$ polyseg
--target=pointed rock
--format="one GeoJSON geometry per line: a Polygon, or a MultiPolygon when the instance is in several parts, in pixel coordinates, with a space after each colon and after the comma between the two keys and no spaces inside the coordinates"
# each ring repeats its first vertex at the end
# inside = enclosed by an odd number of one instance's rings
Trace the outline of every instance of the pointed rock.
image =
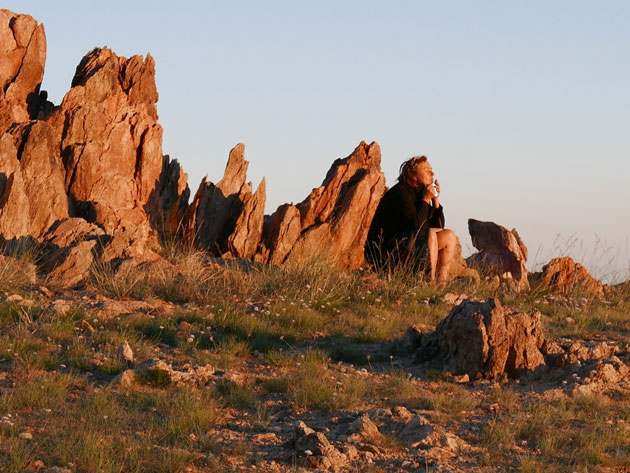
{"type": "Polygon", "coordinates": [[[29,237],[39,240],[54,222],[68,217],[68,203],[64,188],[64,171],[59,153],[54,130],[48,123],[36,122],[32,124],[17,126],[0,137],[0,235],[6,240],[24,237],[29,237]]]}
{"type": "Polygon", "coordinates": [[[235,230],[236,223],[243,209],[245,201],[251,199],[251,183],[245,183],[248,164],[244,159],[244,144],[238,144],[230,152],[228,161],[223,178],[215,185],[204,178],[201,183],[189,210],[186,227],[191,238],[193,238],[197,246],[207,249],[219,256],[225,253],[228,249],[228,240],[235,230]]]}
{"type": "Polygon", "coordinates": [[[258,188],[253,196],[246,196],[242,210],[237,220],[233,233],[229,236],[227,244],[230,250],[231,256],[252,259],[258,248],[262,235],[266,194],[266,188],[265,179],[263,178],[258,188]]]}
{"type": "Polygon", "coordinates": [[[128,362],[133,363],[134,359],[134,355],[132,350],[128,342],[126,340],[119,346],[117,354],[119,358],[128,362]]]}
{"type": "Polygon", "coordinates": [[[167,238],[172,237],[181,232],[184,224],[184,219],[188,209],[188,203],[190,195],[190,190],[187,183],[188,177],[176,159],[172,159],[167,155],[163,155],[162,168],[159,181],[154,192],[145,208],[149,214],[152,227],[158,229],[159,232],[167,238]]]}
{"type": "Polygon", "coordinates": [[[302,232],[288,257],[301,259],[314,254],[324,255],[343,267],[358,268],[363,262],[363,249],[370,223],[385,189],[385,178],[380,169],[380,147],[374,142],[369,145],[362,141],[351,155],[346,158],[336,160],[319,188],[313,190],[307,198],[297,206],[300,212],[302,232]]]}

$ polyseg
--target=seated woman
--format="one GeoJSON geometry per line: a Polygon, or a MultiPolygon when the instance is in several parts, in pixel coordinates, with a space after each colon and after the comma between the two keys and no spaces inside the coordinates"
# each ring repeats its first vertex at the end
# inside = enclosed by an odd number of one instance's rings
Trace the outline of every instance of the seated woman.
{"type": "Polygon", "coordinates": [[[443,283],[447,281],[449,270],[458,242],[457,236],[452,230],[444,229],[444,212],[439,200],[440,185],[436,179],[434,184],[434,174],[426,156],[416,156],[404,162],[400,168],[399,182],[386,192],[378,206],[368,234],[365,250],[366,261],[380,267],[392,264],[411,262],[415,267],[419,266],[429,271],[431,282],[443,283]]]}

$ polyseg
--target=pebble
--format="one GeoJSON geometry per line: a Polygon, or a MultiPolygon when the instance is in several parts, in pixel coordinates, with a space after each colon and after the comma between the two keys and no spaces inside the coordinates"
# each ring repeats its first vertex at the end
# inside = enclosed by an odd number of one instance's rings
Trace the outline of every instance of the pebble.
{"type": "Polygon", "coordinates": [[[32,434],[28,432],[23,432],[18,435],[19,440],[20,439],[25,440],[32,440],[33,438],[32,434]]]}

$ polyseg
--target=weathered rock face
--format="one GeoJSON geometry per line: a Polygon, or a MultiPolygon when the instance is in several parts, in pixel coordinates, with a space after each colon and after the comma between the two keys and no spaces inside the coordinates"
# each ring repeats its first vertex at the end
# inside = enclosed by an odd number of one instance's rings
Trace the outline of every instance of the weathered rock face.
{"type": "Polygon", "coordinates": [[[64,188],[64,171],[58,149],[55,130],[47,122],[35,122],[24,124],[17,124],[0,137],[0,236],[7,241],[27,237],[39,240],[54,222],[68,217],[68,201],[64,188]]]}
{"type": "Polygon", "coordinates": [[[289,204],[283,204],[270,216],[269,221],[264,227],[264,244],[267,250],[267,255],[263,256],[264,260],[271,264],[277,265],[282,263],[291,250],[293,246],[298,239],[301,231],[300,212],[296,206],[289,204]]]}
{"type": "Polygon", "coordinates": [[[469,268],[465,260],[462,256],[462,251],[461,246],[458,241],[455,253],[449,272],[449,279],[459,278],[460,279],[466,279],[470,281],[475,285],[478,285],[480,281],[480,277],[478,271],[473,268],[469,268]]]}
{"type": "MultiPolygon", "coordinates": [[[[300,235],[288,255],[289,258],[302,258],[307,255],[322,254],[337,262],[341,267],[358,268],[363,262],[363,250],[369,226],[385,188],[385,178],[380,169],[380,147],[374,142],[369,145],[362,141],[348,158],[335,160],[321,186],[313,190],[309,196],[296,207],[300,213],[300,235]]],[[[288,239],[277,241],[271,248],[272,257],[285,251],[278,251],[279,247],[286,248],[296,232],[280,224],[276,231],[278,235],[286,235],[288,239]]],[[[295,226],[295,220],[288,218],[286,224],[295,226]]]]}
{"type": "Polygon", "coordinates": [[[190,193],[187,181],[188,177],[177,160],[164,155],[162,162],[162,170],[160,174],[160,181],[145,208],[149,215],[151,226],[167,237],[173,237],[183,231],[190,193]]]}
{"type": "Polygon", "coordinates": [[[484,222],[473,219],[468,219],[468,226],[473,245],[480,251],[467,258],[468,264],[481,268],[486,272],[499,275],[510,273],[519,291],[529,289],[528,276],[526,262],[528,254],[526,247],[515,229],[509,231],[505,228],[492,222],[484,222]]]}
{"type": "Polygon", "coordinates": [[[0,102],[2,109],[0,116],[0,133],[6,131],[12,123],[24,123],[37,115],[39,88],[43,78],[46,50],[46,41],[43,25],[38,25],[37,21],[28,15],[19,15],[4,9],[0,9],[0,58],[0,102]]]}
{"type": "Polygon", "coordinates": [[[163,161],[161,150],[162,128],[157,122],[156,102],[158,98],[154,79],[154,62],[150,54],[144,59],[137,55],[129,59],[118,57],[108,49],[96,48],[84,57],[77,68],[70,90],[59,107],[49,118],[60,134],[60,146],[65,172],[65,187],[72,206],[71,216],[81,217],[100,225],[109,233],[131,225],[141,225],[149,221],[144,209],[154,193],[162,171],[163,161]]]}
{"type": "Polygon", "coordinates": [[[441,355],[445,358],[448,369],[456,374],[467,374],[473,379],[479,377],[496,379],[505,372],[511,375],[534,371],[545,364],[543,356],[540,350],[544,342],[539,312],[517,313],[501,305],[498,300],[490,299],[486,302],[475,302],[468,300],[453,309],[448,316],[438,324],[435,332],[441,355]]]}
{"type": "Polygon", "coordinates": [[[581,264],[577,263],[570,257],[553,258],[548,264],[543,267],[542,275],[540,277],[540,283],[543,288],[547,288],[552,291],[565,293],[577,290],[581,291],[590,296],[600,298],[604,298],[604,289],[602,283],[591,276],[581,264]]]}

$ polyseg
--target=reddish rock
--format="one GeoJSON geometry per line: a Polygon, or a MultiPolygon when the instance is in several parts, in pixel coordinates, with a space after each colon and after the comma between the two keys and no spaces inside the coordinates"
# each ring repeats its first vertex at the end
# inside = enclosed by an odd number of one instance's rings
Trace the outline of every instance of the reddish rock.
{"type": "Polygon", "coordinates": [[[301,234],[288,257],[301,259],[316,254],[326,256],[341,266],[354,269],[363,264],[363,250],[370,223],[385,189],[385,178],[380,169],[381,154],[379,145],[374,142],[369,145],[362,141],[351,155],[343,159],[336,159],[321,186],[313,190],[309,196],[297,206],[301,215],[301,234]]]}
{"type": "Polygon", "coordinates": [[[160,179],[153,194],[145,208],[148,212],[152,227],[156,229],[167,238],[172,238],[183,231],[185,224],[184,220],[188,209],[188,202],[190,195],[190,190],[187,183],[188,177],[177,160],[165,155],[162,161],[162,170],[160,174],[160,179]]]}
{"type": "Polygon", "coordinates": [[[204,177],[189,209],[186,221],[186,227],[190,236],[199,247],[204,248],[219,256],[228,251],[228,240],[232,234],[243,209],[245,201],[251,199],[251,183],[246,183],[246,174],[248,163],[244,158],[244,144],[238,144],[230,152],[228,161],[223,178],[215,186],[204,177]]]}
{"type": "Polygon", "coordinates": [[[102,239],[102,251],[100,257],[100,261],[104,263],[112,262],[115,263],[120,263],[126,260],[133,260],[135,265],[144,262],[155,261],[163,259],[155,252],[158,248],[158,244],[156,239],[152,237],[151,229],[146,224],[141,226],[131,227],[117,232],[113,235],[102,239]]]}
{"type": "Polygon", "coordinates": [[[48,258],[48,262],[53,268],[49,273],[47,279],[54,285],[61,287],[73,287],[78,285],[86,279],[89,275],[90,268],[94,261],[94,250],[98,242],[93,240],[91,241],[82,241],[73,246],[60,249],[53,252],[48,258]]]}
{"type": "Polygon", "coordinates": [[[39,90],[43,76],[46,52],[46,42],[43,24],[39,25],[35,19],[28,15],[19,15],[4,9],[0,9],[0,56],[2,60],[0,64],[0,133],[6,131],[12,123],[25,123],[37,115],[37,111],[39,90]]]}
{"type": "Polygon", "coordinates": [[[553,258],[548,264],[544,266],[540,278],[540,282],[541,286],[555,292],[569,293],[575,291],[581,291],[587,295],[598,298],[604,298],[604,289],[602,283],[591,276],[581,264],[577,263],[569,257],[553,258]]]}
{"type": "Polygon", "coordinates": [[[266,196],[266,186],[264,177],[254,195],[246,195],[243,202],[243,208],[236,222],[234,230],[228,238],[227,244],[230,256],[251,259],[254,257],[260,243],[263,229],[264,211],[266,196]]]}
{"type": "Polygon", "coordinates": [[[68,217],[68,202],[64,187],[64,171],[58,149],[55,130],[47,123],[41,121],[15,126],[9,131],[0,136],[0,236],[7,240],[29,237],[39,240],[54,222],[68,217]]]}
{"type": "Polygon", "coordinates": [[[156,229],[166,236],[187,234],[199,246],[214,254],[274,263],[323,253],[343,267],[356,268],[363,262],[363,248],[369,224],[384,190],[384,177],[380,170],[380,150],[377,144],[361,143],[349,157],[335,161],[322,184],[297,206],[281,206],[264,227],[265,183],[253,194],[251,183],[246,183],[247,162],[244,158],[244,146],[240,143],[231,152],[223,178],[215,185],[204,179],[189,207],[187,177],[178,162],[161,154],[162,127],[157,123],[155,65],[151,56],[119,57],[107,48],[94,48],[78,64],[70,90],[57,108],[38,95],[45,59],[44,29],[30,17],[0,10],[0,51],[5,59],[0,66],[0,226],[0,238],[18,242],[34,240],[47,243],[46,263],[55,267],[55,278],[63,284],[77,284],[78,276],[61,277],[59,272],[68,267],[71,274],[79,274],[73,269],[91,261],[136,264],[143,261],[158,261],[156,229]],[[78,261],[90,246],[90,256],[78,261]]]}
{"type": "Polygon", "coordinates": [[[128,225],[140,225],[149,220],[144,208],[154,194],[162,172],[163,160],[161,150],[162,128],[157,122],[156,102],[158,98],[154,77],[154,62],[150,54],[145,58],[134,56],[129,59],[117,56],[108,49],[95,48],[83,58],[76,70],[71,89],[64,98],[61,105],[47,120],[57,128],[65,171],[65,187],[72,204],[71,214],[98,223],[110,234],[128,225]]]}
{"type": "Polygon", "coordinates": [[[511,375],[534,371],[545,364],[543,356],[540,350],[544,342],[539,312],[517,313],[501,305],[498,300],[490,299],[486,302],[465,301],[450,312],[449,316],[440,322],[436,328],[436,333],[441,354],[445,359],[449,370],[456,374],[467,374],[473,379],[479,377],[496,379],[505,372],[511,375]]]}
{"type": "Polygon", "coordinates": [[[455,253],[454,258],[449,269],[449,279],[451,280],[456,278],[469,280],[475,286],[480,283],[480,277],[478,272],[476,269],[468,267],[466,260],[462,256],[462,251],[460,243],[458,241],[455,253]]]}
{"type": "Polygon", "coordinates": [[[269,219],[269,223],[265,225],[263,238],[266,248],[269,252],[269,256],[264,261],[276,265],[282,263],[299,237],[301,232],[301,228],[300,213],[297,207],[291,204],[283,204],[273,213],[269,219]]]}
{"type": "Polygon", "coordinates": [[[529,290],[528,274],[526,264],[528,254],[526,247],[515,229],[508,231],[506,228],[492,222],[484,222],[469,218],[468,225],[473,245],[480,251],[472,255],[466,260],[469,265],[479,267],[485,272],[498,275],[509,273],[515,282],[518,290],[529,290]]]}
{"type": "Polygon", "coordinates": [[[80,218],[68,218],[57,222],[53,225],[47,233],[44,238],[47,243],[54,248],[62,248],[70,246],[78,241],[86,239],[95,239],[105,235],[104,231],[99,227],[80,218]]]}

